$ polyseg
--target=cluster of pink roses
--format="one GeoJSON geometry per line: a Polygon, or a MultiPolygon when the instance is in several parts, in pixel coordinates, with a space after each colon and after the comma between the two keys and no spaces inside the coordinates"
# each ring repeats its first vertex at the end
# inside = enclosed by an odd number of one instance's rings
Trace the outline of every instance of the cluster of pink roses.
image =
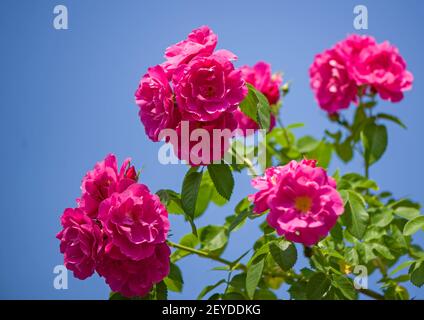
{"type": "Polygon", "coordinates": [[[267,168],[263,176],[252,179],[252,186],[260,191],[248,197],[254,204],[254,213],[261,213],[269,209],[267,217],[268,224],[275,229],[279,235],[284,235],[288,240],[301,243],[308,246],[316,244],[322,238],[326,236],[336,223],[337,219],[344,211],[343,201],[336,189],[336,181],[328,175],[324,169],[316,166],[316,160],[303,160],[299,163],[293,160],[288,165],[267,168]]]}
{"type": "Polygon", "coordinates": [[[374,38],[369,36],[351,35],[331,48],[316,56],[314,61],[309,70],[311,86],[315,94],[316,99],[321,108],[329,113],[335,113],[342,109],[348,108],[351,102],[357,102],[360,87],[363,92],[378,93],[382,99],[397,102],[403,99],[403,92],[412,89],[413,75],[406,68],[406,64],[396,47],[387,42],[377,43],[374,38]]]}
{"type": "Polygon", "coordinates": [[[77,200],[78,208],[66,208],[61,218],[62,230],[56,235],[60,242],[60,250],[64,255],[64,264],[78,279],[84,279],[92,275],[95,271],[106,280],[112,290],[129,297],[134,296],[143,296],[148,293],[154,284],[159,282],[168,275],[170,266],[170,250],[165,241],[169,228],[168,213],[156,195],[151,194],[147,186],[137,183],[138,177],[134,167],[130,165],[130,159],[126,159],[118,173],[116,156],[110,154],[85,175],[81,184],[82,196],[77,200]]]}
{"type": "Polygon", "coordinates": [[[213,151],[214,144],[210,146],[212,158],[202,156],[202,149],[198,150],[193,146],[198,137],[191,142],[191,132],[200,128],[205,130],[210,134],[216,129],[233,131],[239,127],[243,131],[248,128],[257,129],[257,124],[242,113],[238,106],[248,93],[245,81],[249,82],[266,95],[271,103],[276,103],[279,98],[279,86],[282,81],[280,76],[272,76],[270,66],[264,62],[260,62],[252,68],[246,66],[241,68],[235,68],[233,63],[237,58],[233,53],[227,50],[215,50],[217,43],[217,37],[209,27],[203,26],[192,31],[185,40],[167,48],[165,52],[166,61],[159,65],[149,68],[147,73],[141,79],[135,94],[135,98],[139,108],[139,118],[144,125],[147,136],[153,141],[159,141],[166,137],[161,134],[166,129],[172,129],[177,133],[178,141],[171,140],[175,153],[180,159],[185,160],[193,165],[209,164],[213,161],[221,159],[228,147],[231,136],[222,137],[223,141],[218,144],[219,150],[213,151]],[[184,143],[188,144],[187,148],[182,147],[184,143]]]}

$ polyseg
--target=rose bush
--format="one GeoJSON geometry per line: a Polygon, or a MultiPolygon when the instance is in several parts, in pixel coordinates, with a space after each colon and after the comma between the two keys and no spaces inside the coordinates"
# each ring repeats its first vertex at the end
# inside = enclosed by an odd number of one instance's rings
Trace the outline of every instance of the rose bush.
{"type": "Polygon", "coordinates": [[[375,299],[411,299],[403,283],[407,281],[419,287],[424,284],[424,252],[412,235],[424,228],[424,218],[420,212],[420,205],[408,198],[398,198],[389,191],[380,190],[377,182],[371,179],[370,168],[383,156],[388,145],[387,120],[406,127],[397,117],[378,110],[378,97],[397,103],[412,86],[413,78],[397,48],[386,42],[378,43],[370,36],[352,35],[316,56],[309,70],[311,88],[319,107],[326,112],[337,131],[327,131],[318,139],[308,135],[296,138],[294,131],[303,124],[282,125],[279,110],[289,89],[279,74],[272,75],[270,65],[264,62],[238,68],[234,65],[235,55],[225,49],[216,51],[217,37],[207,26],[192,31],[186,39],[165,50],[165,62],[149,69],[140,81],[135,97],[146,134],[153,141],[161,141],[163,129],[173,129],[178,140],[165,139],[165,143],[172,144],[175,154],[189,165],[180,190],[160,189],[153,195],[145,185],[138,183],[138,175],[128,158],[119,170],[115,156],[109,155],[84,176],[81,187],[82,195],[77,201],[77,207],[65,209],[61,221],[63,229],[57,235],[66,266],[77,278],[84,279],[96,272],[106,280],[112,290],[111,299],[166,299],[168,290],[179,292],[183,289],[183,274],[177,264],[190,254],[222,264],[217,269],[226,274],[218,282],[207,286],[199,294],[198,299],[277,299],[277,289],[286,284],[291,299],[356,299],[362,295],[375,299]],[[223,225],[198,226],[197,219],[212,206],[223,206],[231,199],[235,182],[232,172],[247,172],[254,175],[250,184],[256,191],[240,200],[223,225]],[[251,245],[243,241],[239,256],[231,259],[223,257],[231,235],[246,224],[258,224],[262,235],[251,245]],[[238,154],[237,142],[231,139],[236,134],[246,137],[248,129],[264,132],[265,140],[249,148],[250,152],[265,160],[254,164],[247,154],[238,154]],[[363,160],[364,173],[333,171],[328,169],[334,154],[348,164],[356,153],[363,160]],[[179,241],[170,241],[168,213],[184,218],[190,232],[181,236],[179,241]],[[368,288],[354,285],[355,266],[363,266],[368,274],[378,276],[378,287],[368,288]],[[242,130],[222,138],[217,146],[211,139],[211,133],[218,128],[232,131],[237,128],[242,130]],[[301,252],[310,261],[306,266],[296,263],[301,252]],[[352,104],[356,106],[351,120],[343,111],[352,104]],[[207,148],[199,148],[196,140],[201,140],[207,148]],[[236,158],[222,159],[227,152],[236,158]]]}

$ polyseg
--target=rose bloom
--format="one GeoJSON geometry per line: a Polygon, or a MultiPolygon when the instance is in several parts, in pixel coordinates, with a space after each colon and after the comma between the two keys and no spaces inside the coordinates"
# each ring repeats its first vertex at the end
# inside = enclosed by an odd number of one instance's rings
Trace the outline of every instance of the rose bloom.
{"type": "Polygon", "coordinates": [[[165,241],[169,230],[169,226],[168,213],[157,195],[151,194],[147,186],[140,184],[133,184],[121,193],[114,193],[100,204],[98,218],[102,223],[104,232],[107,236],[109,240],[109,244],[105,247],[105,254],[109,254],[109,250],[112,245],[118,248],[122,254],[132,260],[140,260],[152,255],[157,245],[165,241]]]}
{"type": "Polygon", "coordinates": [[[348,108],[351,102],[356,100],[357,90],[357,86],[351,77],[344,58],[335,49],[331,49],[323,52],[323,53],[316,55],[315,59],[309,70],[311,87],[315,94],[315,98],[321,108],[331,114],[339,111],[348,108]]]}
{"type": "Polygon", "coordinates": [[[100,275],[105,278],[106,282],[114,292],[118,292],[127,297],[137,296],[142,297],[149,293],[153,285],[163,280],[169,274],[170,266],[170,255],[171,251],[166,243],[159,243],[153,247],[152,253],[147,257],[141,260],[134,260],[124,256],[117,247],[111,246],[108,253],[103,256],[97,270],[100,275]]]}
{"type": "MultiPolygon", "coordinates": [[[[255,88],[266,96],[270,105],[277,103],[280,97],[280,87],[282,83],[282,78],[280,74],[276,74],[272,75],[270,65],[263,61],[256,63],[253,67],[245,66],[241,67],[242,76],[246,82],[252,84],[255,88]]],[[[234,113],[234,117],[238,123],[238,128],[242,130],[243,135],[247,135],[247,129],[257,130],[259,127],[257,123],[246,115],[238,108],[234,113]]],[[[271,120],[270,131],[275,125],[275,116],[271,114],[271,120]]]]}
{"type": "Polygon", "coordinates": [[[308,246],[315,244],[325,237],[336,223],[337,219],[344,211],[343,201],[337,191],[334,179],[328,176],[325,170],[316,166],[316,161],[310,160],[304,160],[299,163],[294,161],[273,171],[269,171],[268,176],[261,181],[255,182],[260,194],[252,197],[257,212],[267,208],[270,209],[267,219],[268,224],[275,229],[279,235],[284,235],[288,240],[301,243],[308,246]]]}
{"type": "Polygon", "coordinates": [[[92,275],[97,265],[97,258],[102,247],[103,235],[98,225],[82,211],[78,208],[74,209],[68,208],[64,212],[61,218],[61,223],[63,230],[58,233],[56,237],[60,240],[60,251],[64,256],[64,264],[66,268],[72,271],[75,277],[82,280],[92,275]]]}
{"type": "Polygon", "coordinates": [[[117,167],[117,162],[116,158],[113,154],[109,154],[103,161],[96,163],[94,169],[86,173],[82,181],[81,189],[82,193],[81,198],[77,199],[78,204],[80,209],[93,218],[97,216],[99,204],[113,193],[123,191],[130,185],[136,182],[138,179],[134,166],[130,166],[130,160],[129,158],[125,160],[118,174],[117,167]]]}
{"type": "Polygon", "coordinates": [[[208,56],[212,54],[217,44],[217,37],[208,26],[201,26],[191,32],[188,36],[188,38],[178,43],[167,48],[165,52],[165,57],[166,61],[163,65],[167,73],[171,74],[177,67],[183,64],[187,64],[192,59],[197,56],[208,56]]]}
{"type": "Polygon", "coordinates": [[[247,94],[247,89],[244,81],[241,76],[241,71],[235,69],[231,60],[236,57],[228,51],[222,50],[216,52],[212,55],[205,57],[197,57],[192,60],[186,65],[182,65],[176,69],[172,80],[174,87],[174,91],[178,107],[182,115],[182,120],[199,121],[213,121],[220,117],[223,112],[232,112],[236,110],[239,104],[247,94]]]}
{"type": "Polygon", "coordinates": [[[341,41],[336,44],[335,49],[344,59],[348,65],[353,65],[357,62],[358,58],[362,51],[376,45],[376,41],[373,37],[365,35],[352,34],[345,39],[341,41]]]}
{"type": "Polygon", "coordinates": [[[211,121],[204,122],[190,121],[182,121],[177,127],[176,132],[177,134],[176,139],[171,139],[171,143],[175,154],[180,160],[184,160],[192,166],[204,165],[208,165],[223,158],[226,151],[229,149],[231,140],[234,135],[234,131],[237,127],[237,123],[232,113],[223,113],[218,119],[211,121]]]}
{"type": "Polygon", "coordinates": [[[176,125],[179,119],[179,114],[173,100],[173,94],[166,75],[161,66],[156,66],[148,69],[148,73],[144,75],[135,94],[136,103],[139,107],[139,117],[145,128],[145,131],[148,137],[153,141],[159,141],[158,137],[161,130],[168,128],[175,128],[176,125]]]}
{"type": "Polygon", "coordinates": [[[242,75],[244,80],[248,83],[252,84],[255,88],[266,96],[270,105],[277,103],[280,97],[280,87],[282,83],[282,78],[280,74],[272,74],[270,64],[260,61],[252,67],[246,66],[241,67],[242,75]]]}
{"type": "Polygon", "coordinates": [[[357,62],[351,66],[351,72],[358,85],[369,85],[378,92],[381,98],[393,102],[397,102],[403,99],[403,92],[412,89],[413,75],[406,68],[406,64],[399,52],[398,49],[387,42],[368,47],[366,50],[362,50],[358,57],[357,62]]]}

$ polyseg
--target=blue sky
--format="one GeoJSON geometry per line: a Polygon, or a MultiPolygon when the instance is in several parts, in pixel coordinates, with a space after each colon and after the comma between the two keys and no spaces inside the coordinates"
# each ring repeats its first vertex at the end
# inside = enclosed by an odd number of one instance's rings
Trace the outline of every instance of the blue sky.
{"type": "MultiPolygon", "coordinates": [[[[424,110],[421,103],[424,99],[423,18],[424,2],[416,1],[285,1],[154,1],[21,1],[6,0],[0,2],[0,38],[2,42],[0,65],[0,138],[2,149],[0,160],[1,195],[0,210],[3,228],[0,234],[0,298],[47,299],[102,299],[108,296],[109,288],[97,275],[83,282],[69,277],[69,290],[54,290],[53,285],[53,267],[63,262],[55,235],[59,230],[59,218],[64,208],[75,206],[82,175],[109,152],[115,153],[121,161],[130,155],[137,167],[142,169],[141,180],[153,191],[163,188],[179,189],[186,167],[182,165],[160,165],[157,160],[157,152],[160,146],[149,141],[138,118],[133,96],[139,80],[149,66],[161,63],[165,47],[184,38],[193,28],[207,24],[219,35],[218,47],[228,49],[239,55],[238,65],[253,64],[259,60],[270,62],[274,71],[284,71],[284,79],[292,81],[292,88],[281,114],[284,123],[304,122],[306,126],[298,133],[320,136],[328,125],[325,115],[317,106],[309,89],[308,68],[316,54],[355,31],[353,27],[353,7],[358,4],[366,4],[369,12],[369,28],[366,32],[381,41],[388,40],[398,46],[415,77],[414,88],[400,104],[380,103],[379,110],[399,116],[408,125],[408,131],[389,124],[390,143],[385,157],[371,169],[371,175],[383,189],[391,190],[399,197],[407,196],[424,203],[423,172],[421,168],[424,110]],[[60,3],[66,5],[69,12],[69,29],[60,31],[53,28],[53,8],[60,3]]],[[[183,294],[171,294],[172,298],[195,298],[203,287],[224,277],[220,272],[211,270],[215,263],[195,257],[188,257],[180,263],[186,281],[183,294]]],[[[239,199],[252,192],[248,177],[244,174],[236,177],[235,193],[230,204],[222,208],[211,207],[197,223],[201,225],[222,223],[239,199]]],[[[235,258],[250,247],[259,234],[255,219],[233,235],[224,257],[235,258]]],[[[178,216],[171,216],[173,241],[191,230],[189,226],[178,216]]],[[[343,172],[363,170],[358,158],[347,167],[336,160],[332,162],[330,172],[340,167],[343,172]]],[[[410,286],[412,296],[424,298],[424,291],[410,286]]],[[[424,237],[420,235],[416,240],[423,243],[424,237]]],[[[301,266],[305,261],[301,259],[297,266],[301,266]]],[[[288,296],[281,290],[282,297],[288,296]]]]}

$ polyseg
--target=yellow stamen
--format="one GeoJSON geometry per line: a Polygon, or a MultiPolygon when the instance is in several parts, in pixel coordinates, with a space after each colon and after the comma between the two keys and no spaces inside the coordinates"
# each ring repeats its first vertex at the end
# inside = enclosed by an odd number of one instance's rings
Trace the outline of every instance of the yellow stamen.
{"type": "Polygon", "coordinates": [[[312,203],[312,201],[309,197],[305,196],[300,196],[302,197],[297,197],[295,200],[295,208],[303,213],[305,213],[309,211],[311,207],[312,203]]]}

